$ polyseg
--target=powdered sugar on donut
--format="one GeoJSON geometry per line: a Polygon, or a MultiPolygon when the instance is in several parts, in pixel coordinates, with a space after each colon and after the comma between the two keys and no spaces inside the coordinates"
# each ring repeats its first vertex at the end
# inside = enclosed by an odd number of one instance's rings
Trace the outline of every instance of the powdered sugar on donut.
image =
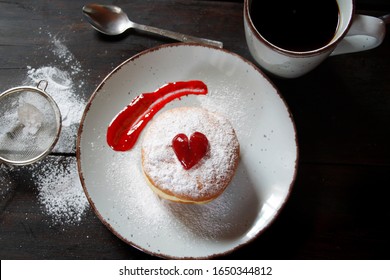
{"type": "Polygon", "coordinates": [[[188,197],[198,200],[212,198],[222,192],[230,181],[234,173],[237,166],[239,153],[239,144],[233,128],[229,121],[224,116],[196,107],[180,107],[164,112],[151,123],[144,137],[142,145],[144,171],[154,184],[156,186],[161,189],[183,198],[188,197]],[[185,133],[188,137],[196,131],[204,134],[207,138],[209,142],[209,150],[205,156],[195,166],[188,170],[185,170],[172,149],[172,140],[178,133],[185,133]]]}

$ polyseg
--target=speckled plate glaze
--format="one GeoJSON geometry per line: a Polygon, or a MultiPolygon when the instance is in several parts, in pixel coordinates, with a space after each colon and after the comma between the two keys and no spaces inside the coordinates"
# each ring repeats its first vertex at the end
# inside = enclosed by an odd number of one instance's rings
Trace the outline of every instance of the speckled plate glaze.
{"type": "Polygon", "coordinates": [[[147,253],[165,258],[212,258],[231,252],[259,236],[278,215],[290,194],[297,170],[298,150],[295,127],[290,113],[284,101],[274,86],[256,66],[239,56],[225,50],[194,44],[170,44],[147,50],[125,61],[106,77],[97,88],[86,107],[80,126],[77,144],[78,167],[81,181],[87,197],[97,216],[113,233],[125,242],[147,253]],[[234,179],[223,194],[212,202],[204,205],[190,205],[173,203],[159,199],[150,189],[142,175],[140,149],[143,133],[133,149],[128,152],[114,152],[106,143],[107,127],[115,115],[139,94],[153,91],[167,83],[187,80],[201,80],[207,84],[209,92],[206,96],[188,96],[170,103],[161,111],[180,106],[199,106],[223,114],[230,119],[240,142],[240,163],[234,179]]]}

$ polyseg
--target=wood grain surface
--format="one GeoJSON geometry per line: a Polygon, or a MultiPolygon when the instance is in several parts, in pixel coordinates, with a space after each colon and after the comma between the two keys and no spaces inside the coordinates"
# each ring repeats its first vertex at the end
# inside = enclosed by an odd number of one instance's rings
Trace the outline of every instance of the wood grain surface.
{"type": "MultiPolygon", "coordinates": [[[[388,33],[382,45],[376,49],[365,52],[332,57],[306,76],[291,80],[270,77],[290,108],[296,124],[299,147],[299,166],[297,178],[291,195],[281,214],[267,230],[254,241],[221,259],[390,259],[390,251],[390,37],[388,33]]],[[[79,84],[78,96],[86,101],[105,76],[124,60],[146,49],[174,41],[133,31],[114,37],[104,36],[93,30],[83,17],[81,8],[86,3],[76,0],[30,0],[0,1],[0,92],[24,83],[29,69],[47,65],[58,66],[59,62],[54,60],[51,46],[54,38],[59,38],[79,62],[83,72],[72,77],[75,84],[79,84]]],[[[69,144],[66,149],[55,149],[52,154],[39,163],[23,167],[0,166],[0,259],[156,259],[126,244],[110,232],[99,220],[89,207],[80,222],[71,224],[53,224],[37,198],[38,193],[34,175],[45,165],[72,165],[76,159],[74,142],[69,144]]],[[[253,62],[245,41],[242,12],[243,1],[179,0],[141,0],[105,1],[100,3],[117,4],[136,22],[221,41],[227,49],[253,62]]],[[[379,16],[390,12],[390,2],[386,0],[356,1],[357,12],[379,16]]]]}

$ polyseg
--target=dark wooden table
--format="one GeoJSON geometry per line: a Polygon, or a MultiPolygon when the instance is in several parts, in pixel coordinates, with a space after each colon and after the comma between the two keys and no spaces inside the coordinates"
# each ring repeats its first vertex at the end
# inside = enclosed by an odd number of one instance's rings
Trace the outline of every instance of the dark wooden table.
{"type": "MultiPolygon", "coordinates": [[[[281,214],[269,228],[253,242],[222,258],[231,259],[390,259],[390,36],[387,35],[382,45],[376,49],[362,53],[331,57],[318,68],[304,77],[291,80],[284,80],[270,77],[285,99],[295,119],[299,145],[299,170],[292,194],[281,214]]],[[[75,0],[32,1],[26,0],[0,1],[0,91],[25,84],[30,70],[46,66],[56,67],[69,73],[76,89],[75,93],[82,102],[86,102],[102,79],[121,62],[143,50],[174,41],[132,32],[113,38],[101,35],[94,31],[82,16],[81,8],[85,3],[75,0]],[[62,46],[67,48],[66,57],[57,49],[62,46]]],[[[75,134],[60,140],[70,143],[60,143],[50,156],[40,162],[27,167],[0,166],[0,259],[152,259],[156,258],[127,245],[111,233],[98,219],[88,205],[79,220],[56,222],[45,207],[35,175],[47,167],[55,166],[64,171],[75,171],[75,134]]],[[[179,0],[142,0],[104,1],[100,2],[120,5],[134,21],[224,42],[224,48],[253,61],[245,43],[242,14],[243,1],[179,0]]],[[[358,12],[379,16],[390,12],[390,2],[386,0],[356,0],[358,12]]]]}

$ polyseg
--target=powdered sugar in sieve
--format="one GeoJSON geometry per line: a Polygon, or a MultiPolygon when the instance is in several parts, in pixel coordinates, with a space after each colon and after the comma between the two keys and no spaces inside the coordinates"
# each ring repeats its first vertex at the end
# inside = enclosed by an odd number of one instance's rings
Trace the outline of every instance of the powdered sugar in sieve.
{"type": "Polygon", "coordinates": [[[43,80],[38,83],[37,87],[30,87],[28,86],[12,88],[0,94],[0,161],[15,165],[23,165],[32,163],[42,158],[50,152],[57,142],[61,128],[61,113],[56,103],[51,96],[46,93],[48,82],[43,80]]]}

